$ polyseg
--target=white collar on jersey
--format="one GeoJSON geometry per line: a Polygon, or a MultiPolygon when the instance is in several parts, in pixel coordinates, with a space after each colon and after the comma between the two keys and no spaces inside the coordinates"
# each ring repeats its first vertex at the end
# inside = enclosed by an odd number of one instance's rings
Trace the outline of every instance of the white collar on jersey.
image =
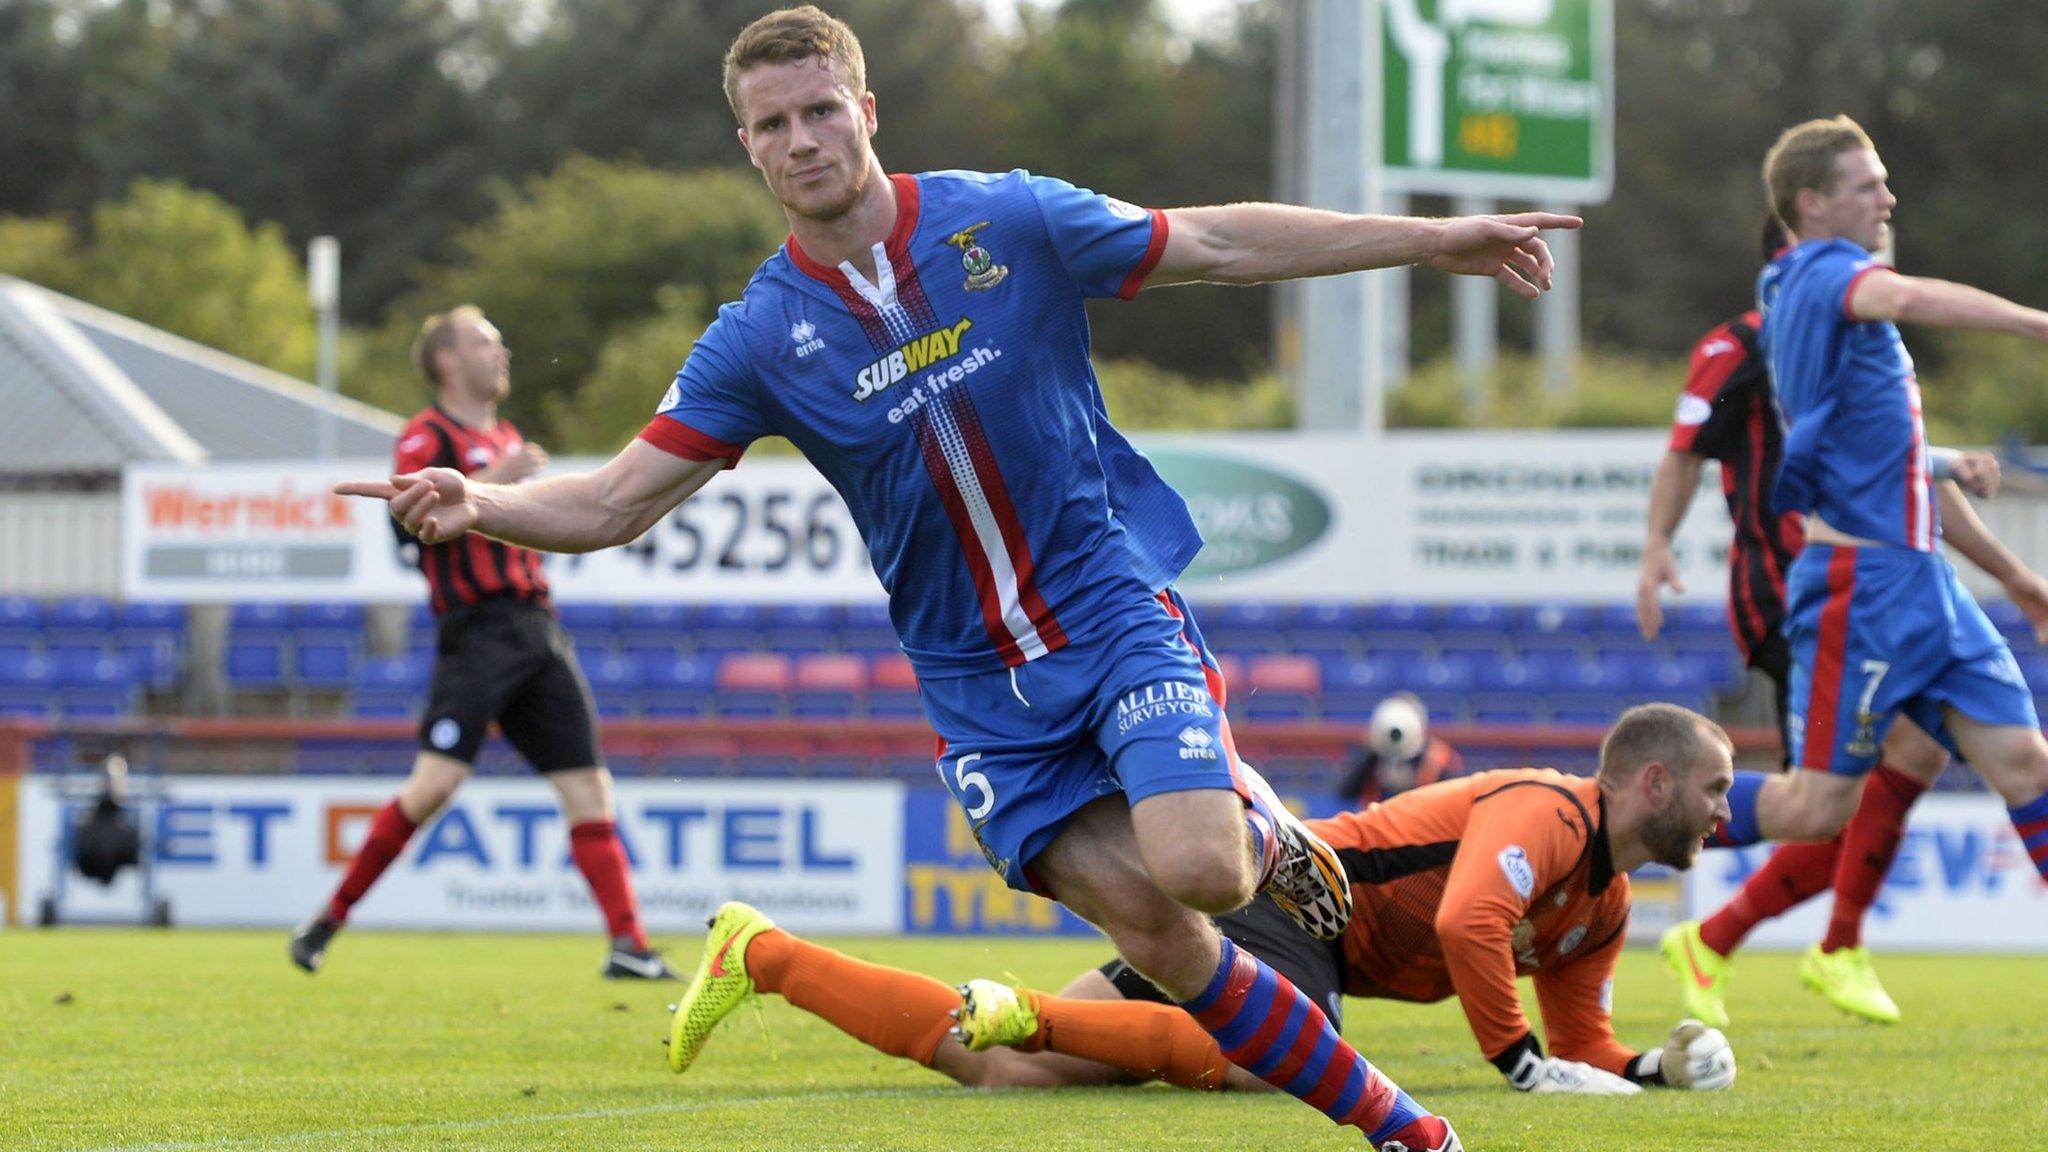
{"type": "Polygon", "coordinates": [[[895,306],[897,299],[896,278],[884,243],[877,242],[872,249],[879,284],[871,284],[851,261],[842,262],[838,266],[850,284],[861,297],[878,310],[886,310],[895,306]]]}

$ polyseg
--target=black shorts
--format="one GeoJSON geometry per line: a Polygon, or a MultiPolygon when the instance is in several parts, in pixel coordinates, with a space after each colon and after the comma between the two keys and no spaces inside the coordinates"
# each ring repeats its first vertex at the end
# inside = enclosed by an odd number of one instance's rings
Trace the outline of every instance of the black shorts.
{"type": "Polygon", "coordinates": [[[1791,661],[1789,646],[1781,632],[1773,630],[1751,655],[1750,666],[1762,672],[1774,683],[1775,717],[1785,755],[1784,767],[1790,767],[1790,748],[1788,714],[1791,661]]]}
{"type": "Polygon", "coordinates": [[[594,702],[570,641],[549,608],[523,600],[498,598],[451,610],[440,619],[429,701],[419,723],[420,748],[472,764],[493,719],[507,739],[536,770],[544,773],[599,765],[594,702]]]}
{"type": "MultiPolygon", "coordinates": [[[[1334,1027],[1342,1028],[1342,942],[1314,939],[1267,897],[1260,896],[1243,909],[1214,919],[1225,936],[1269,965],[1322,1008],[1334,1027]]],[[[1127,999],[1169,1004],[1175,1002],[1118,957],[1101,966],[1100,970],[1127,999]]]]}

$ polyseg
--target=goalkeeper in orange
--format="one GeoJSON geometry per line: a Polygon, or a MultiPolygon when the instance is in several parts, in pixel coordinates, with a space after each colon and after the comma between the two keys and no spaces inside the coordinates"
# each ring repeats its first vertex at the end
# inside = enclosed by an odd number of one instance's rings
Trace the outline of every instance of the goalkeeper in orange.
{"type": "MultiPolygon", "coordinates": [[[[1611,980],[1629,912],[1629,870],[1651,862],[1687,869],[1726,808],[1733,772],[1729,739],[1713,721],[1677,706],[1653,703],[1626,711],[1603,740],[1597,776],[1585,779],[1538,768],[1488,772],[1419,788],[1367,809],[1309,823],[1342,857],[1353,890],[1354,916],[1340,941],[1316,941],[1264,898],[1217,920],[1224,933],[1341,1022],[1342,996],[1433,1002],[1456,995],[1482,1052],[1517,1090],[1630,1095],[1645,1086],[1725,1089],[1735,1078],[1735,1057],[1720,1031],[1683,1020],[1663,1043],[1639,1052],[1617,1041],[1610,1023],[1611,980]],[[1548,1032],[1549,1054],[1529,1023],[1516,986],[1517,975],[1531,975],[1548,1032]]],[[[700,965],[672,1020],[668,1061],[678,1073],[691,1065],[717,1023],[752,992],[777,994],[880,1051],[921,1063],[972,1087],[1043,1087],[1164,1081],[1192,1089],[1269,1090],[1264,1079],[1307,1061],[1309,1052],[1281,1052],[1271,1068],[1236,1068],[1231,1035],[1213,1036],[1119,960],[1079,975],[1057,996],[977,979],[957,989],[921,974],[870,964],[788,934],[746,904],[728,903],[715,916],[700,965]]],[[[1291,999],[1253,988],[1281,1012],[1291,999]]]]}

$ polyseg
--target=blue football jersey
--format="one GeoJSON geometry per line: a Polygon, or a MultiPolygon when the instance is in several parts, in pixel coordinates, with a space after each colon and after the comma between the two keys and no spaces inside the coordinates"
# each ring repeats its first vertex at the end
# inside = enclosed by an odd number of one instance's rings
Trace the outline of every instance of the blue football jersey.
{"type": "Polygon", "coordinates": [[[1166,217],[1056,180],[1015,171],[1005,174],[948,172],[892,176],[899,212],[891,235],[875,248],[875,282],[851,264],[822,267],[791,240],[761,266],[737,302],[726,304],[694,348],[641,438],[681,456],[734,461],[755,438],[777,434],[792,441],[844,497],[890,600],[894,628],[921,676],[1013,667],[1053,651],[1151,595],[1175,577],[1201,545],[1185,503],[1108,422],[1091,362],[1084,302],[1088,297],[1133,297],[1165,248],[1166,217]]]}
{"type": "Polygon", "coordinates": [[[1838,531],[1887,545],[1932,552],[1939,529],[1917,383],[1912,361],[1894,324],[1887,321],[1859,322],[1847,312],[1850,294],[1861,275],[1889,269],[1849,240],[1832,239],[1798,244],[1767,265],[1758,281],[1758,301],[1764,317],[1760,342],[1787,428],[1783,461],[1772,497],[1777,511],[1812,512],[1838,531]]]}

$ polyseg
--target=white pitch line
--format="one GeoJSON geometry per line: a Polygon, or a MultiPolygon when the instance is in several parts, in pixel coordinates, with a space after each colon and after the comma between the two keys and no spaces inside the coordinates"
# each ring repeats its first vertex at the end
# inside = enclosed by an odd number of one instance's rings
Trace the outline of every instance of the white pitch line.
{"type": "Polygon", "coordinates": [[[430,1132],[465,1132],[529,1125],[538,1125],[705,1111],[730,1106],[902,1098],[929,1095],[932,1089],[867,1089],[859,1090],[831,1090],[758,1096],[692,1100],[636,1107],[410,1124],[391,1124],[348,1129],[195,1141],[155,1142],[73,1148],[67,1152],[225,1152],[232,1149],[316,1145],[339,1140],[359,1141],[430,1132]]]}

